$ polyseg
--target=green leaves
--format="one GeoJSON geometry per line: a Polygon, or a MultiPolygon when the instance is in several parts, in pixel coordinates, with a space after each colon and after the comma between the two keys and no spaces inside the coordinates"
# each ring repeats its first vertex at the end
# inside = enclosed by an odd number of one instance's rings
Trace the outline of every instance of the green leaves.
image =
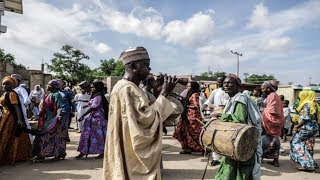
{"type": "Polygon", "coordinates": [[[13,55],[9,53],[5,53],[3,49],[0,48],[0,62],[2,62],[10,64],[14,67],[12,68],[21,69],[26,69],[26,67],[25,66],[21,64],[17,64],[15,61],[15,59],[14,55],[13,55]]]}
{"type": "Polygon", "coordinates": [[[254,74],[250,75],[247,79],[247,83],[256,84],[261,84],[265,81],[269,80],[273,80],[275,79],[274,75],[267,75],[265,74],[261,75],[254,74]]]}
{"type": "Polygon", "coordinates": [[[80,61],[89,60],[89,56],[88,56],[80,50],[76,49],[69,45],[64,45],[61,49],[62,52],[57,52],[53,54],[53,58],[50,60],[52,64],[47,64],[47,67],[50,72],[54,72],[56,78],[58,78],[66,81],[68,86],[72,86],[71,87],[75,85],[79,82],[85,79],[90,79],[91,69],[85,64],[80,61]]]}

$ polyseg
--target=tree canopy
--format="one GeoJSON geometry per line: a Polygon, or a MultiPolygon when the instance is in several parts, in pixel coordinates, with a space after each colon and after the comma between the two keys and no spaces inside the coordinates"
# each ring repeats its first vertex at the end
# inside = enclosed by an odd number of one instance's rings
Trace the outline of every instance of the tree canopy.
{"type": "Polygon", "coordinates": [[[0,62],[11,64],[14,67],[12,68],[21,69],[26,69],[26,67],[25,66],[21,64],[17,64],[15,61],[15,59],[14,55],[13,55],[9,53],[5,53],[5,51],[4,50],[0,48],[0,62]]]}
{"type": "Polygon", "coordinates": [[[71,87],[75,85],[85,79],[92,79],[91,77],[92,73],[90,68],[88,66],[81,62],[81,61],[90,59],[89,58],[89,56],[88,56],[83,52],[69,45],[64,45],[61,49],[62,52],[57,52],[53,54],[53,58],[51,60],[51,64],[47,64],[47,67],[50,72],[54,72],[54,77],[57,78],[61,79],[67,82],[67,85],[71,86],[71,87]]]}
{"type": "Polygon", "coordinates": [[[256,84],[261,84],[265,81],[270,80],[275,80],[275,79],[274,75],[267,75],[265,74],[261,75],[253,74],[249,76],[248,76],[246,80],[247,83],[256,84]]]}
{"type": "Polygon", "coordinates": [[[199,75],[201,76],[208,77],[212,77],[213,79],[217,79],[218,77],[222,77],[226,75],[226,72],[222,72],[218,71],[216,72],[208,71],[210,72],[205,72],[199,75]]]}
{"type": "Polygon", "coordinates": [[[103,74],[107,76],[122,76],[124,73],[124,66],[121,60],[116,60],[112,58],[112,59],[107,60],[105,59],[99,61],[101,62],[100,69],[103,74]]]}

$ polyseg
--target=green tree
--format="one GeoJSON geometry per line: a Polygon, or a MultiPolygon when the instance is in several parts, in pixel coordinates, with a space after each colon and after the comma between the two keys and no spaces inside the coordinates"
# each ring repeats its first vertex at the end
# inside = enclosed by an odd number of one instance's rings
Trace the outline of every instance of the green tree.
{"type": "Polygon", "coordinates": [[[26,69],[26,67],[25,66],[21,64],[17,64],[15,61],[15,59],[14,55],[13,55],[9,53],[5,53],[3,49],[0,48],[0,62],[11,64],[14,67],[12,68],[19,69],[26,69]]]}
{"type": "Polygon", "coordinates": [[[213,72],[213,76],[216,80],[219,76],[220,77],[226,76],[226,72],[222,72],[218,71],[214,73],[213,72]]]}
{"type": "Polygon", "coordinates": [[[261,84],[265,81],[270,80],[275,80],[275,79],[274,75],[267,75],[265,74],[261,75],[254,74],[250,75],[247,79],[247,83],[256,84],[261,84]]]}
{"type": "Polygon", "coordinates": [[[90,56],[88,56],[80,50],[76,49],[69,45],[65,45],[61,47],[62,52],[57,52],[53,54],[53,58],[51,60],[51,64],[47,64],[47,67],[50,72],[54,72],[54,77],[57,78],[61,79],[67,82],[67,85],[72,87],[81,81],[86,80],[91,80],[92,70],[86,65],[80,62],[83,60],[88,60],[90,56]]]}
{"type": "Polygon", "coordinates": [[[124,73],[124,66],[121,60],[116,60],[112,58],[112,59],[107,60],[105,59],[100,61],[101,63],[100,68],[99,68],[102,74],[102,75],[107,76],[122,76],[124,73]]]}
{"type": "Polygon", "coordinates": [[[201,76],[208,77],[212,77],[213,79],[217,79],[218,77],[222,77],[226,75],[226,72],[222,72],[218,71],[213,73],[212,71],[207,71],[209,72],[205,72],[199,75],[201,76]]]}

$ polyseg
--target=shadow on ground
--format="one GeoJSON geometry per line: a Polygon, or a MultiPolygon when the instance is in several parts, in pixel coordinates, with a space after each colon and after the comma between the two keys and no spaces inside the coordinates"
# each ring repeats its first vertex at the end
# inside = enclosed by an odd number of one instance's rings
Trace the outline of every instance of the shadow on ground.
{"type": "MultiPolygon", "coordinates": [[[[202,178],[204,171],[204,170],[186,169],[163,169],[161,172],[162,175],[162,179],[167,180],[174,180],[191,179],[198,179],[196,180],[202,179],[202,178]]],[[[217,170],[207,170],[206,174],[204,179],[213,179],[215,174],[217,170]]]]}
{"type": "Polygon", "coordinates": [[[101,169],[102,165],[102,159],[96,159],[93,157],[89,157],[81,160],[77,160],[72,157],[67,157],[67,160],[53,161],[48,159],[41,163],[37,164],[29,164],[25,162],[18,163],[13,166],[5,166],[0,168],[0,179],[5,179],[12,180],[10,179],[19,180],[25,180],[25,177],[32,177],[33,179],[50,180],[73,179],[94,179],[89,173],[85,173],[86,171],[95,170],[101,169]],[[23,172],[22,174],[17,172],[23,172]]]}

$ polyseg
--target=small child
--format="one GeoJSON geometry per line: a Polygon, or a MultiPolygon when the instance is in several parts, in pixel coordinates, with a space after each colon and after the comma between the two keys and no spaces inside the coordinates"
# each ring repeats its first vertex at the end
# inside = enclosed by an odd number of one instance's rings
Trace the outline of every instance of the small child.
{"type": "Polygon", "coordinates": [[[284,100],[283,103],[283,109],[285,121],[284,126],[282,130],[281,138],[283,138],[283,142],[286,142],[287,140],[287,134],[291,124],[291,118],[290,111],[291,111],[289,107],[288,108],[289,102],[288,100],[284,100]]]}
{"type": "Polygon", "coordinates": [[[39,102],[34,98],[31,99],[32,107],[33,107],[32,109],[33,117],[30,119],[37,121],[38,121],[39,117],[39,112],[40,114],[39,107],[39,102]]]}

